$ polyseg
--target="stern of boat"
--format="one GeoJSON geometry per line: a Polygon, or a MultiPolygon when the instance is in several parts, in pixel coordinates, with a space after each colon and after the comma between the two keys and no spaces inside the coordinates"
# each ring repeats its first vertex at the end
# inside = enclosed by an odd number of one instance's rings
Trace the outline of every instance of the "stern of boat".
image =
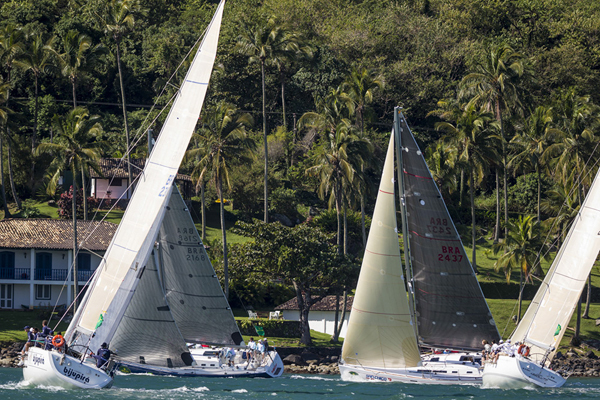
{"type": "Polygon", "coordinates": [[[104,371],[70,356],[55,351],[32,347],[29,350],[24,361],[23,375],[26,382],[37,386],[42,385],[62,387],[68,389],[76,389],[83,388],[98,389],[111,387],[114,379],[104,371]]]}

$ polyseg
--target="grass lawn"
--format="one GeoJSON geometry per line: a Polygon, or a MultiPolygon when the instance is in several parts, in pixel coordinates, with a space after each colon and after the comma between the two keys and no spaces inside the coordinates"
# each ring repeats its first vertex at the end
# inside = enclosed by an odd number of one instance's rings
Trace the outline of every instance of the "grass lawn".
{"type": "MultiPolygon", "coordinates": [[[[40,319],[36,310],[31,311],[25,310],[0,310],[0,317],[2,324],[0,331],[0,342],[26,341],[27,336],[23,328],[25,326],[38,327],[41,331],[42,325],[42,319],[40,319]]],[[[61,331],[64,333],[68,325],[67,323],[61,322],[61,323],[56,330],[55,327],[58,320],[51,319],[48,326],[56,331],[61,331]]]]}

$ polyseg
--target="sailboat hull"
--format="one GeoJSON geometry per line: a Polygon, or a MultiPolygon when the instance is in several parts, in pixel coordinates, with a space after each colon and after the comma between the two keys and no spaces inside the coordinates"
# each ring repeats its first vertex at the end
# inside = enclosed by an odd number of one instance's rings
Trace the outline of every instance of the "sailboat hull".
{"type": "Polygon", "coordinates": [[[516,357],[500,356],[495,364],[490,362],[485,364],[483,374],[483,387],[490,387],[508,389],[512,389],[530,387],[547,387],[551,388],[564,386],[566,379],[556,372],[543,367],[526,358],[516,357]]]}
{"type": "Polygon", "coordinates": [[[422,365],[416,367],[402,368],[386,368],[368,367],[354,364],[340,363],[339,367],[342,380],[351,381],[402,382],[407,383],[453,385],[458,384],[480,384],[482,380],[481,355],[475,355],[468,353],[453,353],[445,355],[426,355],[422,357],[422,365]]]}
{"type": "Polygon", "coordinates": [[[163,375],[189,377],[251,377],[278,378],[283,374],[284,366],[279,354],[275,351],[270,351],[264,357],[263,362],[237,362],[231,366],[223,362],[218,358],[201,357],[191,352],[197,366],[175,368],[161,367],[144,364],[135,363],[120,361],[118,368],[119,373],[143,373],[155,375],[163,375]]]}
{"type": "Polygon", "coordinates": [[[113,378],[104,371],[91,364],[83,363],[79,360],[68,355],[63,354],[53,350],[46,350],[35,347],[29,349],[25,362],[23,370],[24,380],[31,384],[38,386],[41,385],[62,387],[68,389],[95,389],[110,388],[113,383],[113,378]]]}

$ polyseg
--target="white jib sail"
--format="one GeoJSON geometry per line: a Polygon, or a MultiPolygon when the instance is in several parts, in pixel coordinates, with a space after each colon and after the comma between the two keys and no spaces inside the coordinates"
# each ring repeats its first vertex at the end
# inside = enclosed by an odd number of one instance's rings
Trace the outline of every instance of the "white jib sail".
{"type": "Polygon", "coordinates": [[[583,289],[588,276],[600,250],[600,171],[596,176],[588,194],[570,230],[566,240],[561,247],[551,267],[522,320],[512,336],[513,341],[531,340],[532,353],[543,353],[547,350],[533,343],[545,344],[547,348],[557,347],[566,330],[583,289]]]}
{"type": "Polygon", "coordinates": [[[395,141],[392,133],[386,157],[380,185],[354,300],[347,333],[342,350],[342,357],[345,363],[365,366],[387,368],[400,368],[417,366],[421,360],[415,335],[415,331],[412,325],[402,269],[396,217],[394,178],[394,155],[395,141]]]}
{"type": "MultiPolygon", "coordinates": [[[[112,315],[105,315],[122,284],[127,283],[126,275],[128,271],[137,270],[141,272],[154,244],[171,190],[172,185],[194,129],[198,120],[206,92],[216,54],[224,3],[221,1],[193,61],[171,109],[125,213],[111,244],[100,266],[101,272],[90,292],[76,329],[82,333],[90,333],[94,331],[101,315],[107,323],[107,316],[113,324],[117,324],[127,304],[113,308],[112,315]]],[[[94,342],[109,341],[116,328],[104,326],[102,336],[95,338],[94,342]]],[[[134,287],[122,289],[134,290],[134,287]]]]}

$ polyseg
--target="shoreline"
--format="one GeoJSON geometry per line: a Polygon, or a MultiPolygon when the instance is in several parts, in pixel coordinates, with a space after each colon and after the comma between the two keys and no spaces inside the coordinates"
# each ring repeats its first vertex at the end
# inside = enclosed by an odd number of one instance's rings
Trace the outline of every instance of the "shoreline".
{"type": "MultiPolygon", "coordinates": [[[[289,374],[339,375],[338,361],[341,349],[337,347],[327,347],[297,348],[284,347],[276,348],[284,364],[284,373],[289,374]]],[[[564,354],[558,351],[551,365],[552,369],[567,377],[586,377],[595,378],[600,377],[600,358],[591,351],[581,354],[571,349],[564,354]]],[[[0,349],[0,367],[21,368],[19,364],[20,352],[25,342],[14,342],[12,343],[2,343],[0,349]]]]}

